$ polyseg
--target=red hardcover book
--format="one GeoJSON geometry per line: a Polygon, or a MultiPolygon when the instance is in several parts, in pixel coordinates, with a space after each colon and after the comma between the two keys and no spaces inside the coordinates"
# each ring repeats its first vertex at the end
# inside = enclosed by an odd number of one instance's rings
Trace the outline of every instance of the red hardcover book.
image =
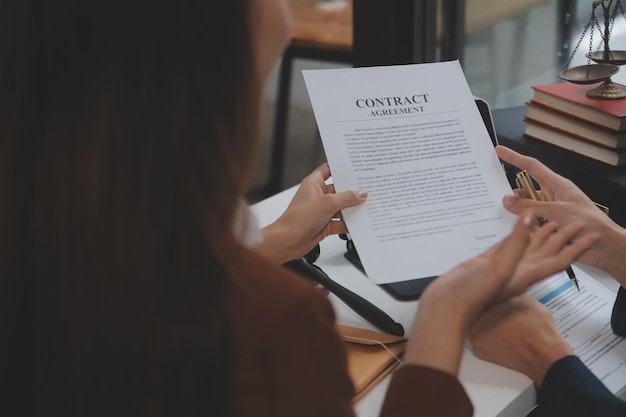
{"type": "Polygon", "coordinates": [[[574,136],[533,121],[527,118],[524,134],[532,138],[540,140],[570,151],[613,166],[622,166],[626,165],[626,149],[613,149],[601,146],[578,138],[574,136]]]}
{"type": "Polygon", "coordinates": [[[586,96],[586,92],[599,84],[590,84],[584,85],[565,82],[552,84],[538,85],[532,87],[534,91],[532,100],[536,102],[570,115],[607,128],[612,130],[619,131],[626,130],[626,99],[617,99],[609,100],[593,99],[586,96]]]}
{"type": "Polygon", "coordinates": [[[626,147],[626,131],[615,131],[571,116],[558,110],[547,107],[535,102],[531,101],[527,103],[527,108],[526,119],[544,124],[562,132],[573,135],[579,138],[596,143],[609,148],[621,148],[626,147]]]}

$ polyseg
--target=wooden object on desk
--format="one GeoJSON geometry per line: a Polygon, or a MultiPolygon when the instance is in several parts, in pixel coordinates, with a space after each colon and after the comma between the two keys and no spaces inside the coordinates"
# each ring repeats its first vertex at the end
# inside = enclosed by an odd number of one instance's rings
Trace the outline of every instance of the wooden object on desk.
{"type": "Polygon", "coordinates": [[[319,0],[289,0],[290,11],[292,15],[292,28],[291,41],[283,55],[279,70],[279,82],[270,156],[269,177],[262,191],[263,196],[270,196],[280,191],[282,187],[282,178],[284,169],[287,138],[287,127],[293,59],[300,58],[336,62],[352,65],[352,0],[346,0],[342,2],[335,0],[331,2],[319,0]],[[328,5],[334,4],[335,8],[328,5]]]}
{"type": "Polygon", "coordinates": [[[308,47],[320,49],[330,49],[340,51],[351,51],[353,38],[352,27],[352,0],[333,0],[329,1],[315,0],[289,0],[292,18],[291,46],[302,47],[308,47]]]}
{"type": "Polygon", "coordinates": [[[482,0],[467,0],[466,11],[466,28],[467,32],[483,27],[488,26],[496,22],[527,11],[535,7],[549,3],[549,0],[510,0],[504,1],[482,0]]]}
{"type": "MultiPolygon", "coordinates": [[[[535,157],[555,172],[571,180],[593,200],[610,208],[609,216],[622,227],[626,227],[626,172],[626,167],[613,167],[574,153],[566,151],[558,147],[524,136],[525,125],[524,118],[526,106],[519,106],[492,110],[493,118],[499,143],[525,155],[535,157]]],[[[507,166],[507,174],[511,174],[510,179],[512,187],[515,187],[514,176],[516,169],[507,166]]]]}
{"type": "MultiPolygon", "coordinates": [[[[353,35],[352,20],[353,0],[289,0],[293,23],[291,44],[299,46],[309,46],[348,51],[352,49],[353,35]]],[[[532,8],[549,2],[549,0],[511,0],[504,2],[494,2],[490,0],[467,0],[464,16],[465,30],[470,31],[490,25],[499,20],[504,19],[532,8]]],[[[437,34],[442,34],[440,29],[437,34]]]]}

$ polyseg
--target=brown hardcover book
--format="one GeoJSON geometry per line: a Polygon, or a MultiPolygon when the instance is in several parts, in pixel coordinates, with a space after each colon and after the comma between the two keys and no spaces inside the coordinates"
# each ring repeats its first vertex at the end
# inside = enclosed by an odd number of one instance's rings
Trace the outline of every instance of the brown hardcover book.
{"type": "Polygon", "coordinates": [[[527,119],[524,134],[529,137],[543,141],[573,152],[613,166],[622,166],[626,165],[626,148],[621,149],[607,148],[585,140],[580,139],[572,135],[532,121],[533,120],[527,119]]]}
{"type": "Polygon", "coordinates": [[[555,129],[575,136],[579,138],[612,148],[619,148],[626,147],[626,131],[616,131],[605,128],[599,125],[593,124],[571,116],[560,111],[547,107],[532,101],[527,103],[527,109],[526,118],[533,121],[538,122],[551,127],[555,129]]]}
{"type": "Polygon", "coordinates": [[[595,87],[597,84],[585,85],[577,84],[566,82],[552,84],[538,85],[532,87],[534,91],[532,100],[538,103],[570,115],[607,128],[612,130],[619,131],[626,130],[626,99],[607,100],[593,99],[586,96],[586,92],[590,89],[595,87]]]}

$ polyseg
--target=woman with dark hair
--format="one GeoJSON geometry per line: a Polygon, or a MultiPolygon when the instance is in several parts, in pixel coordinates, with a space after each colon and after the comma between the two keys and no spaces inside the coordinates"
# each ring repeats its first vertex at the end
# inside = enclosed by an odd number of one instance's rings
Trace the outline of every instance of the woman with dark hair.
{"type": "MultiPolygon", "coordinates": [[[[289,24],[283,0],[174,1],[114,0],[99,3],[73,0],[3,0],[0,5],[0,318],[3,342],[0,346],[0,415],[88,415],[351,416],[352,387],[341,342],[335,333],[332,307],[322,292],[278,264],[303,255],[328,234],[346,232],[343,224],[330,221],[341,209],[364,202],[366,192],[335,193],[323,183],[331,174],[325,165],[306,178],[283,217],[260,232],[242,200],[254,158],[262,90],[289,37],[289,24]]],[[[530,216],[525,216],[504,243],[441,277],[424,294],[411,336],[404,366],[393,379],[383,414],[469,415],[472,406],[456,378],[465,332],[488,304],[521,292],[533,282],[563,268],[595,240],[594,234],[573,239],[582,226],[574,223],[556,232],[548,224],[530,239],[530,216]]]]}

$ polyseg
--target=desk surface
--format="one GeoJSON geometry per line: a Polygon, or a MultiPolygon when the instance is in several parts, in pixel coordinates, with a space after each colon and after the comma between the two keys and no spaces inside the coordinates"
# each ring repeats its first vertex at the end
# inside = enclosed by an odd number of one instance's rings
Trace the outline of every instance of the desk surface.
{"type": "MultiPolygon", "coordinates": [[[[522,374],[478,359],[467,350],[463,358],[459,377],[474,404],[476,417],[510,416],[515,417],[525,416],[535,403],[536,395],[532,382],[522,374]]],[[[411,328],[418,301],[404,302],[395,300],[386,292],[377,286],[372,284],[344,258],[345,242],[332,235],[321,243],[321,255],[316,263],[333,279],[377,305],[407,329],[411,328]]],[[[287,206],[297,187],[293,187],[252,206],[253,211],[257,217],[261,226],[267,225],[275,220],[287,206]]],[[[358,417],[373,417],[378,416],[389,380],[388,377],[355,405],[358,417]]],[[[364,328],[375,329],[331,294],[329,297],[335,309],[339,323],[364,328]]],[[[583,268],[595,277],[615,292],[617,288],[615,282],[601,272],[583,268]]]]}

